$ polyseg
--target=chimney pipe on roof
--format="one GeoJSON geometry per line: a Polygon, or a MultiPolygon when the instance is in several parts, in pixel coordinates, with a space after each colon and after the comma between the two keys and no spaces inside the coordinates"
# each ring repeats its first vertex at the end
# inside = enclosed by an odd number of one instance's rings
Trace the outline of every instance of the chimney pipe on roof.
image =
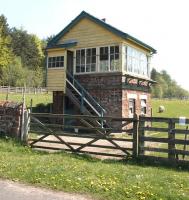
{"type": "Polygon", "coordinates": [[[103,18],[102,21],[106,22],[106,18],[103,18]]]}

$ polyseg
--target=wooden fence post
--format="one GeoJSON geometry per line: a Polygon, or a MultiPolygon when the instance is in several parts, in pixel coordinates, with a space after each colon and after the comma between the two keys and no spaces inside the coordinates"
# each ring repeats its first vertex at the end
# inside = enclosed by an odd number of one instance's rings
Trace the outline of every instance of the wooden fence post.
{"type": "Polygon", "coordinates": [[[22,110],[22,116],[21,121],[22,119],[21,124],[21,141],[23,141],[24,129],[24,118],[25,104],[25,92],[23,93],[23,97],[22,110]]]}
{"type": "Polygon", "coordinates": [[[172,161],[175,160],[175,141],[174,143],[175,137],[175,121],[174,123],[172,119],[169,120],[168,129],[168,151],[169,149],[168,155],[168,159],[172,161]]]}
{"type": "Polygon", "coordinates": [[[24,129],[23,138],[23,142],[26,144],[28,144],[28,135],[30,124],[30,110],[27,111],[27,109],[24,113],[24,129]]]}
{"type": "Polygon", "coordinates": [[[139,140],[138,129],[138,124],[139,122],[137,114],[135,114],[133,120],[133,157],[136,158],[138,157],[138,152],[139,154],[138,150],[139,144],[138,145],[139,140]]]}
{"type": "Polygon", "coordinates": [[[145,135],[145,131],[144,129],[145,125],[145,121],[142,116],[139,116],[139,123],[138,128],[139,126],[138,131],[138,155],[141,156],[139,155],[144,155],[144,151],[143,146],[144,148],[144,142],[143,138],[145,135]]]}

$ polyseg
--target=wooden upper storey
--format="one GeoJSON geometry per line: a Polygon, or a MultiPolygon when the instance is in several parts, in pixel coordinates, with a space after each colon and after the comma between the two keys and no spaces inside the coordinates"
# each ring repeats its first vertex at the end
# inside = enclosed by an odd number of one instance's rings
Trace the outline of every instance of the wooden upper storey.
{"type": "MultiPolygon", "coordinates": [[[[143,76],[149,78],[149,60],[152,54],[156,52],[153,48],[147,45],[133,37],[127,34],[122,32],[107,24],[103,21],[96,18],[88,14],[89,13],[82,12],[79,16],[74,19],[71,23],[56,36],[51,40],[47,47],[47,86],[49,89],[54,91],[59,90],[65,90],[65,74],[67,69],[68,59],[67,55],[67,51],[73,52],[73,73],[81,74],[84,73],[107,73],[116,71],[123,72],[123,74],[128,73],[133,74],[140,75],[140,69],[132,69],[132,65],[136,59],[134,56],[139,56],[138,66],[141,62],[146,62],[147,70],[143,76]],[[64,57],[64,63],[60,62],[61,57],[64,57]],[[58,63],[55,61],[56,59],[58,63]]],[[[144,68],[139,66],[137,68],[144,68]]]]}

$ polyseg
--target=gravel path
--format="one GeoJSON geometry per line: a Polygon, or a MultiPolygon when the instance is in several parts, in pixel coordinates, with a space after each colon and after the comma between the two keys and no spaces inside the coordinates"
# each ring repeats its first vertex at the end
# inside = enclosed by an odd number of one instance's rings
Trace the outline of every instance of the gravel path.
{"type": "Polygon", "coordinates": [[[5,180],[0,180],[0,200],[92,200],[92,198],[85,195],[86,196],[75,194],[66,193],[62,192],[58,192],[54,191],[35,187],[11,181],[5,180]]]}

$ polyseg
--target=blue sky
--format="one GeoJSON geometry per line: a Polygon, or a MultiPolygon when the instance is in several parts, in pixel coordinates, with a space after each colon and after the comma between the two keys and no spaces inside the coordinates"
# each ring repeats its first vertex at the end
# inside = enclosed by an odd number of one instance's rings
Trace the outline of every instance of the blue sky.
{"type": "Polygon", "coordinates": [[[189,6],[189,0],[118,0],[114,1],[106,0],[0,0],[0,14],[4,14],[7,18],[10,27],[22,27],[30,33],[37,34],[40,38],[44,38],[53,34],[56,34],[60,31],[74,18],[83,10],[101,19],[106,17],[106,22],[128,33],[157,49],[158,53],[153,57],[152,66],[159,70],[166,69],[176,81],[185,88],[189,90],[188,78],[189,70],[188,58],[189,34],[188,24],[189,14],[188,10],[189,6]]]}

